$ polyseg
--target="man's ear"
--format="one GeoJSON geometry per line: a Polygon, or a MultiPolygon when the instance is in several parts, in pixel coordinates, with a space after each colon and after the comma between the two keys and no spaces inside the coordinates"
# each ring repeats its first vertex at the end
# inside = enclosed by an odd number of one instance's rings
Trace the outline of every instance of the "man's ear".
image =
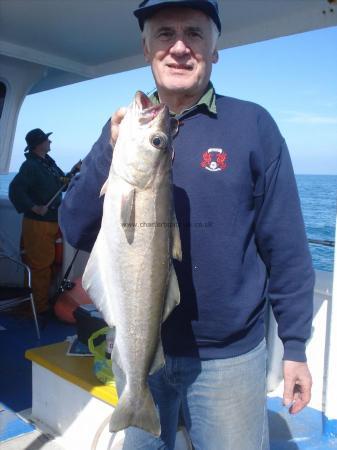
{"type": "Polygon", "coordinates": [[[212,63],[217,63],[219,58],[218,50],[216,49],[215,49],[212,55],[212,63]]]}
{"type": "Polygon", "coordinates": [[[145,42],[145,38],[142,38],[142,42],[144,58],[146,62],[150,62],[149,51],[147,47],[146,40],[145,42]]]}

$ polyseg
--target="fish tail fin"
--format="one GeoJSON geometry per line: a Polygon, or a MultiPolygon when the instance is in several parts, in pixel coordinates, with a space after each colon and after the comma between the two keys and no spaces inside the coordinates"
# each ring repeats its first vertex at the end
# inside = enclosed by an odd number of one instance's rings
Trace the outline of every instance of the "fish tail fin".
{"type": "Polygon", "coordinates": [[[141,392],[141,396],[135,396],[126,386],[120,398],[116,408],[112,415],[110,422],[110,432],[116,432],[125,429],[130,426],[134,426],[142,429],[156,436],[160,436],[161,430],[159,416],[154,403],[152,395],[148,386],[141,392]]]}

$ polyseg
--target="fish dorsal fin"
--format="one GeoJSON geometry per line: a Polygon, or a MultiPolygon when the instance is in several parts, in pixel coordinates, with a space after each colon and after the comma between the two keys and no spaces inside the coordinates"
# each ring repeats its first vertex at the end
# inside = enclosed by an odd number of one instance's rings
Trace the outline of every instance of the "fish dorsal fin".
{"type": "Polygon", "coordinates": [[[134,241],[135,225],[135,190],[134,188],[123,192],[121,200],[122,204],[121,205],[121,217],[120,215],[121,225],[125,233],[128,243],[130,244],[134,241]]]}
{"type": "Polygon", "coordinates": [[[177,278],[175,270],[172,264],[167,291],[166,298],[163,315],[163,319],[162,322],[164,322],[173,310],[180,302],[180,292],[177,278]]]}
{"type": "Polygon", "coordinates": [[[107,179],[104,183],[101,189],[100,193],[100,197],[104,195],[107,191],[108,185],[108,180],[110,179],[107,179]]]}
{"type": "Polygon", "coordinates": [[[172,233],[172,258],[173,258],[179,261],[182,261],[182,252],[180,234],[179,228],[175,213],[173,211],[173,215],[172,220],[173,226],[171,227],[172,233]]]}

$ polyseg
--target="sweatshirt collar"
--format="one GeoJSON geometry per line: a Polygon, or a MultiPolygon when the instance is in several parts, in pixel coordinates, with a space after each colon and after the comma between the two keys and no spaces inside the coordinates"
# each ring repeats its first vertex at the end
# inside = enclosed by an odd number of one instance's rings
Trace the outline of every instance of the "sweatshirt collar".
{"type": "MultiPolygon", "coordinates": [[[[200,106],[205,106],[210,114],[217,114],[216,103],[216,96],[214,88],[210,81],[205,91],[196,104],[185,110],[182,113],[178,114],[171,113],[172,116],[177,116],[181,117],[195,109],[199,109],[200,106]]],[[[157,91],[150,95],[150,100],[155,104],[160,104],[158,93],[157,91]]]]}

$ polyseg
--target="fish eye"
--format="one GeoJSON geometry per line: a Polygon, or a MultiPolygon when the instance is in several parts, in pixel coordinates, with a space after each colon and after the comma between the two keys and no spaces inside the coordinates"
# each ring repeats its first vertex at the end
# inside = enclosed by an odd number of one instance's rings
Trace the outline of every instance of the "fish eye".
{"type": "Polygon", "coordinates": [[[166,147],[168,142],[166,136],[163,134],[155,134],[151,136],[150,141],[153,146],[157,148],[162,149],[166,147]]]}

